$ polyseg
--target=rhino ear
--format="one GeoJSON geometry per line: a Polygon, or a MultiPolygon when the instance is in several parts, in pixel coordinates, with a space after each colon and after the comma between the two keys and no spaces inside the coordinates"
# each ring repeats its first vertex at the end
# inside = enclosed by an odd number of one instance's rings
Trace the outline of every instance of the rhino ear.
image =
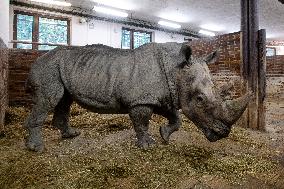
{"type": "Polygon", "coordinates": [[[191,47],[185,44],[183,44],[180,50],[180,53],[179,53],[181,57],[182,60],[180,64],[179,65],[180,68],[184,68],[183,67],[189,64],[191,58],[192,52],[192,51],[191,47]]]}
{"type": "Polygon", "coordinates": [[[215,51],[211,53],[204,58],[204,60],[207,64],[211,64],[215,62],[218,56],[218,51],[215,51]]]}

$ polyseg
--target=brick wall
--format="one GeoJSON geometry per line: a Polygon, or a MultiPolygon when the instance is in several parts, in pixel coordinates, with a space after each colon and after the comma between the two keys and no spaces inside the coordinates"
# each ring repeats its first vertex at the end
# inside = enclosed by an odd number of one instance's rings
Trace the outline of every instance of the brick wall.
{"type": "Polygon", "coordinates": [[[6,108],[8,103],[7,89],[8,67],[8,49],[0,37],[0,138],[4,131],[4,121],[6,108]]]}
{"type": "Polygon", "coordinates": [[[266,58],[267,70],[267,76],[270,77],[284,77],[284,55],[279,55],[275,56],[271,56],[266,58]]]}
{"type": "Polygon", "coordinates": [[[190,44],[193,50],[193,56],[203,56],[212,52],[213,51],[218,50],[219,54],[218,58],[214,64],[208,65],[211,72],[214,83],[219,86],[229,82],[234,82],[234,88],[232,91],[232,97],[236,97],[240,96],[241,92],[241,78],[240,74],[241,56],[241,35],[239,31],[235,33],[227,34],[208,39],[201,39],[193,40],[190,44]]]}
{"type": "Polygon", "coordinates": [[[284,55],[279,55],[277,56],[267,57],[267,63],[266,61],[267,67],[267,98],[271,100],[272,98],[274,101],[283,102],[284,100],[284,55]]]}
{"type": "Polygon", "coordinates": [[[284,46],[284,41],[268,41],[267,44],[267,46],[284,46]]]}
{"type": "Polygon", "coordinates": [[[9,78],[8,89],[9,101],[9,105],[15,105],[17,106],[30,104],[31,100],[30,94],[27,94],[25,90],[25,84],[31,65],[39,56],[43,55],[47,51],[24,50],[18,49],[9,49],[9,78]]]}

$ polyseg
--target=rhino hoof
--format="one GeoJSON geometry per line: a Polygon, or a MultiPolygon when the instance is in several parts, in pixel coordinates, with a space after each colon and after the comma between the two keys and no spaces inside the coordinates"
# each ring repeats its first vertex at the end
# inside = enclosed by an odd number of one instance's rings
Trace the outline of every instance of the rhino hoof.
{"type": "Polygon", "coordinates": [[[160,129],[160,134],[163,139],[166,145],[167,144],[169,143],[169,140],[170,134],[167,126],[161,126],[160,129]]]}
{"type": "Polygon", "coordinates": [[[78,130],[70,127],[68,130],[62,133],[62,138],[73,138],[78,136],[82,133],[78,130]]]}
{"type": "Polygon", "coordinates": [[[44,146],[42,142],[37,142],[27,141],[26,143],[26,147],[30,150],[36,152],[43,152],[44,148],[44,146]]]}
{"type": "Polygon", "coordinates": [[[155,144],[155,141],[152,137],[148,136],[146,137],[144,137],[136,142],[137,147],[141,148],[142,149],[147,149],[154,144],[155,144]]]}

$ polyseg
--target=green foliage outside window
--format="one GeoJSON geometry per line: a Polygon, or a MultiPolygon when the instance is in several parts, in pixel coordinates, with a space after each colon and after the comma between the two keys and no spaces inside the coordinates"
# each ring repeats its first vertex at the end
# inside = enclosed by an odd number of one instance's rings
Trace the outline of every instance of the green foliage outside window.
{"type": "Polygon", "coordinates": [[[131,47],[131,43],[130,36],[131,34],[129,30],[122,30],[122,49],[130,49],[131,47]]]}
{"type": "MultiPolygon", "coordinates": [[[[35,42],[43,43],[64,44],[68,45],[68,21],[64,20],[54,19],[42,17],[38,17],[38,31],[34,31],[38,34],[38,41],[35,42]]],[[[33,29],[35,20],[35,16],[30,15],[18,14],[17,15],[17,38],[15,38],[19,41],[23,41],[32,42],[33,40],[33,29]]],[[[38,49],[41,50],[50,50],[56,47],[57,46],[51,45],[38,45],[38,49]]],[[[32,49],[32,44],[26,44],[18,43],[16,48],[27,49],[32,49]]]]}
{"type": "MultiPolygon", "coordinates": [[[[68,43],[67,30],[67,21],[58,20],[45,18],[40,17],[39,20],[39,42],[42,43],[47,43],[62,44],[66,44],[68,43]]],[[[49,50],[54,48],[57,46],[40,45],[39,48],[39,50],[49,50]]]]}
{"type": "Polygon", "coordinates": [[[131,30],[132,29],[122,29],[122,46],[121,44],[122,49],[126,49],[137,48],[142,45],[147,43],[151,42],[151,33],[147,32],[131,30]],[[132,38],[131,36],[133,36],[133,38],[132,38]],[[133,41],[131,40],[133,39],[133,41]]]}
{"type": "MultiPolygon", "coordinates": [[[[32,42],[33,24],[33,16],[25,15],[18,14],[17,17],[17,40],[24,41],[32,42]]],[[[23,44],[19,43],[18,45],[17,43],[17,48],[26,49],[32,49],[32,45],[30,44],[23,44]]]]}
{"type": "Polygon", "coordinates": [[[134,48],[137,48],[142,45],[147,43],[151,42],[151,34],[142,32],[134,32],[134,48]]]}

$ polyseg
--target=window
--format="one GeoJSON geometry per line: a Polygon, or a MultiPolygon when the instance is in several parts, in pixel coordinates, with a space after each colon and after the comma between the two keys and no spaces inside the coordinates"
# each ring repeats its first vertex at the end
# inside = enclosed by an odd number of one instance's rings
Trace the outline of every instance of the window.
{"type": "Polygon", "coordinates": [[[137,48],[142,45],[147,43],[152,42],[152,33],[150,32],[143,31],[131,29],[126,28],[122,28],[122,37],[121,48],[124,49],[132,49],[137,48]]]}
{"type": "Polygon", "coordinates": [[[54,48],[58,45],[70,45],[70,22],[68,19],[35,14],[17,11],[15,11],[14,22],[14,40],[16,40],[16,43],[14,43],[14,48],[46,50],[50,50],[54,48]]]}
{"type": "Polygon", "coordinates": [[[276,54],[276,48],[271,47],[267,47],[266,50],[266,56],[275,56],[276,54]]]}
{"type": "MultiPolygon", "coordinates": [[[[17,25],[16,40],[30,42],[32,42],[33,24],[33,16],[25,15],[18,14],[17,17],[17,25]]],[[[32,45],[31,44],[27,44],[19,43],[18,45],[17,43],[17,48],[30,49],[32,49],[32,45]]]]}

